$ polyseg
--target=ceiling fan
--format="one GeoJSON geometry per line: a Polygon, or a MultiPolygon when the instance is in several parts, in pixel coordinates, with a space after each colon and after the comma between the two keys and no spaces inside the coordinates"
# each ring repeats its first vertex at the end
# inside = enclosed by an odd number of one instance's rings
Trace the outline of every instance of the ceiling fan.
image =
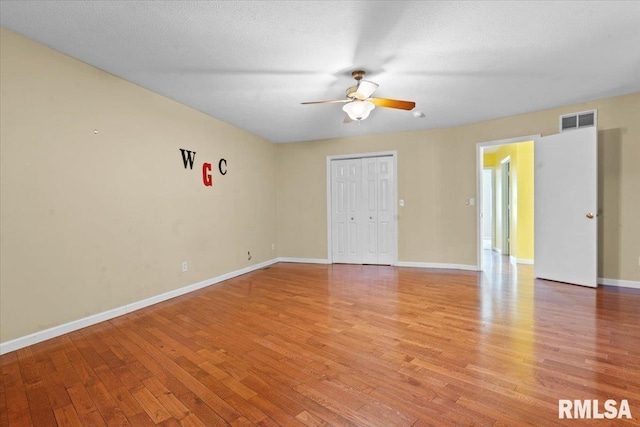
{"type": "Polygon", "coordinates": [[[339,103],[345,103],[342,109],[347,113],[343,123],[348,123],[352,121],[360,121],[366,119],[375,106],[382,107],[406,110],[412,110],[415,106],[415,102],[382,98],[372,98],[371,96],[379,85],[373,82],[363,79],[366,71],[358,70],[352,72],[353,78],[357,81],[357,85],[346,89],[346,99],[338,100],[304,102],[301,104],[316,104],[339,103]]]}

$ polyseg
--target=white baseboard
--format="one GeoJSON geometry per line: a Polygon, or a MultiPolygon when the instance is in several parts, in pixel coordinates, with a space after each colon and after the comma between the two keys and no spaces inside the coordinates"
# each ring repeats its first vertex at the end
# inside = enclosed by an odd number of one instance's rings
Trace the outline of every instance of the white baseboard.
{"type": "Polygon", "coordinates": [[[509,258],[511,263],[522,264],[530,265],[534,265],[534,260],[532,259],[519,259],[515,257],[511,256],[509,258]]]}
{"type": "Polygon", "coordinates": [[[327,264],[329,263],[327,259],[323,259],[301,258],[295,258],[281,257],[277,259],[278,262],[295,263],[300,263],[321,264],[327,264]]]}
{"type": "Polygon", "coordinates": [[[454,269],[458,270],[479,271],[478,266],[474,265],[451,264],[439,263],[410,262],[399,261],[395,265],[399,267],[413,267],[418,268],[441,269],[454,269]]]}
{"type": "Polygon", "coordinates": [[[615,279],[602,278],[598,278],[598,284],[601,285],[613,286],[640,289],[640,281],[635,281],[615,279]]]}
{"type": "Polygon", "coordinates": [[[278,262],[278,259],[273,259],[203,281],[123,306],[57,326],[22,337],[11,340],[0,344],[0,355],[26,347],[89,326],[159,303],[221,282],[271,265],[278,262]]]}

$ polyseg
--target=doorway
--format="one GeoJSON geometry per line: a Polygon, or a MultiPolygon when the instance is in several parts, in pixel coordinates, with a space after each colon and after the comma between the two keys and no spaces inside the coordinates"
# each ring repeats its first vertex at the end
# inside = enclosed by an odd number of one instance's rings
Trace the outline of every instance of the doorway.
{"type": "MultiPolygon", "coordinates": [[[[504,204],[505,222],[509,222],[509,229],[504,228],[503,250],[508,251],[512,263],[531,264],[535,261],[535,276],[543,279],[591,287],[597,286],[597,167],[597,129],[595,125],[543,137],[539,136],[477,144],[477,168],[479,205],[482,205],[484,150],[494,145],[515,146],[507,168],[503,152],[498,158],[506,186],[511,190],[502,194],[508,202],[504,204]],[[523,188],[531,194],[530,198],[523,197],[523,188]],[[528,251],[523,249],[528,242],[528,251]]],[[[483,255],[482,244],[478,242],[478,269],[483,270],[483,255]]],[[[482,215],[478,212],[478,229],[480,234],[482,215]]]]}
{"type": "Polygon", "coordinates": [[[533,252],[533,142],[539,137],[536,135],[520,137],[477,144],[477,155],[478,237],[477,250],[478,268],[481,272],[484,268],[484,258],[488,256],[494,259],[496,254],[500,255],[498,259],[519,264],[533,264],[534,259],[533,252]],[[490,249],[485,248],[486,234],[486,221],[484,211],[488,198],[493,198],[493,233],[492,237],[493,245],[490,249]],[[493,184],[490,189],[485,181],[488,179],[487,168],[493,172],[493,184]]]}
{"type": "Polygon", "coordinates": [[[327,157],[327,215],[328,261],[334,263],[395,265],[397,261],[397,165],[395,152],[359,154],[327,157]]]}

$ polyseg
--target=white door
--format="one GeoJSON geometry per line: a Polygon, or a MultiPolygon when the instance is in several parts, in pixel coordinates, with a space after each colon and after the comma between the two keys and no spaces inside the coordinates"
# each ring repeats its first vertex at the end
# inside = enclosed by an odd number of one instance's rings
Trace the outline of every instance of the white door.
{"type": "Polygon", "coordinates": [[[345,160],[336,160],[331,162],[332,185],[331,189],[332,205],[332,258],[335,263],[361,263],[361,258],[358,227],[360,211],[361,163],[360,159],[347,159],[345,160]]]}
{"type": "Polygon", "coordinates": [[[362,229],[363,255],[362,264],[393,264],[392,246],[393,242],[393,209],[395,201],[393,179],[393,159],[390,155],[386,157],[362,158],[362,204],[363,208],[362,219],[363,225],[362,229]]]}
{"type": "Polygon", "coordinates": [[[597,286],[597,133],[595,126],[566,132],[541,138],[534,144],[535,174],[534,186],[535,258],[534,275],[539,278],[593,287],[597,286]]]}
{"type": "Polygon", "coordinates": [[[378,157],[378,187],[377,191],[378,209],[377,225],[378,235],[378,255],[377,264],[391,265],[393,261],[394,233],[394,212],[396,196],[395,197],[394,169],[393,157],[378,157]]]}
{"type": "Polygon", "coordinates": [[[332,262],[337,263],[368,264],[392,264],[394,260],[395,234],[394,221],[395,193],[393,162],[392,156],[331,160],[331,246],[332,262]]]}
{"type": "Polygon", "coordinates": [[[362,263],[367,264],[378,264],[378,256],[379,244],[378,239],[379,235],[378,230],[378,189],[379,185],[378,168],[378,158],[366,158],[362,159],[362,170],[363,230],[363,254],[362,263]]]}

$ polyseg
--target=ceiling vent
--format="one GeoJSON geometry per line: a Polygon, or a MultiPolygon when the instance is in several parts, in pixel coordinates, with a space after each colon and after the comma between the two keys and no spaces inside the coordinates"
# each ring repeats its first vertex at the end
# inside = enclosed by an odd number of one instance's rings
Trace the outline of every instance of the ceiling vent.
{"type": "Polygon", "coordinates": [[[560,116],[560,132],[582,128],[596,126],[597,122],[597,111],[595,110],[588,111],[568,114],[560,116]]]}

